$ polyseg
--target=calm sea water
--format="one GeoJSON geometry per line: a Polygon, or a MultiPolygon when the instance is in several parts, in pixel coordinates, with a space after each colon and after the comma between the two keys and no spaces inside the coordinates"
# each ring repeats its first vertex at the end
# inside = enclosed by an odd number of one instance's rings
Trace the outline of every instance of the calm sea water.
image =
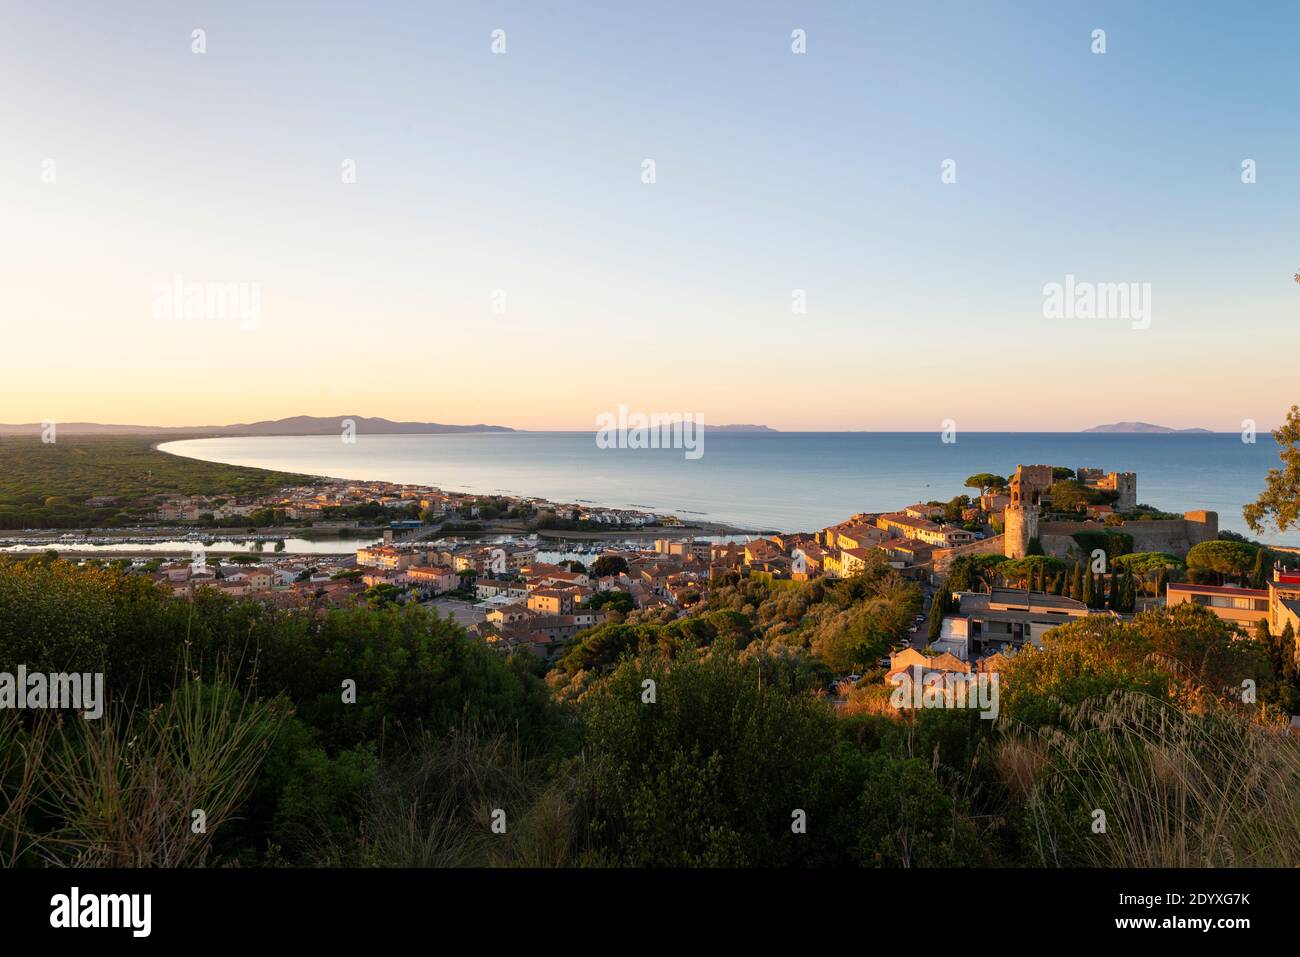
{"type": "MultiPolygon", "coordinates": [[[[436,435],[358,435],[352,445],[332,436],[214,438],[163,444],[164,451],[216,462],[345,478],[428,484],[448,490],[539,496],[556,502],[579,502],[713,519],[753,529],[813,530],[861,511],[879,511],[968,492],[961,484],[968,475],[986,471],[1009,476],[1019,462],[1137,472],[1139,501],[1172,512],[1203,508],[1219,512],[1220,528],[1248,533],[1240,512],[1261,491],[1268,468],[1278,465],[1276,442],[1265,432],[1251,445],[1235,434],[1152,435],[1057,433],[960,433],[955,443],[943,444],[938,433],[705,433],[702,458],[688,460],[681,450],[600,449],[592,433],[521,432],[436,435]]],[[[1300,545],[1300,532],[1261,536],[1277,544],[1300,545]]]]}

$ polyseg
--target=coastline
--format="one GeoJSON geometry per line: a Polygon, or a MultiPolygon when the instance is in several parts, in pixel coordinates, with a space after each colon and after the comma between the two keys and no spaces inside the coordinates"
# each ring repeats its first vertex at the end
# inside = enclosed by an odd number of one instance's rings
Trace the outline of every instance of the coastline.
{"type": "MultiPolygon", "coordinates": [[[[766,532],[717,521],[705,516],[692,516],[690,523],[679,528],[671,526],[655,526],[639,529],[601,531],[548,529],[522,533],[576,541],[621,540],[636,538],[662,538],[685,537],[695,534],[708,536],[747,535],[760,535],[766,532]]],[[[307,472],[291,473],[254,466],[238,466],[272,474],[282,474],[288,476],[302,475],[321,482],[392,482],[388,479],[358,479],[307,472]]],[[[184,436],[150,444],[150,450],[176,458],[215,464],[227,464],[194,456],[181,455],[173,451],[162,449],[160,445],[211,438],[221,438],[225,436],[184,436]]],[[[454,493],[473,498],[491,498],[494,493],[458,490],[454,493]]],[[[515,497],[522,497],[553,505],[558,503],[527,493],[518,493],[515,497]]],[[[591,500],[590,504],[606,508],[623,508],[624,506],[591,500]]],[[[496,534],[490,530],[483,534],[496,534]]],[[[294,531],[311,531],[307,528],[294,531]]]]}

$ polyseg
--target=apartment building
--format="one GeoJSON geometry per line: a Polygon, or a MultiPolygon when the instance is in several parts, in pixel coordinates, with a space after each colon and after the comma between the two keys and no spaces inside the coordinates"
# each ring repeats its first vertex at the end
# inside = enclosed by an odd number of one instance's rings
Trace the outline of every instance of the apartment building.
{"type": "Polygon", "coordinates": [[[1187,602],[1205,607],[1218,617],[1248,631],[1259,621],[1268,620],[1270,613],[1270,589],[1257,589],[1226,586],[1199,585],[1190,583],[1169,583],[1166,588],[1166,606],[1170,608],[1187,602]]]}
{"type": "Polygon", "coordinates": [[[1027,642],[1042,648],[1042,635],[1050,629],[1093,614],[1110,614],[1090,609],[1081,602],[1062,596],[1011,588],[994,588],[991,593],[957,592],[958,610],[945,616],[939,638],[931,645],[938,650],[949,652],[965,662],[988,653],[1017,650],[1027,642]]]}

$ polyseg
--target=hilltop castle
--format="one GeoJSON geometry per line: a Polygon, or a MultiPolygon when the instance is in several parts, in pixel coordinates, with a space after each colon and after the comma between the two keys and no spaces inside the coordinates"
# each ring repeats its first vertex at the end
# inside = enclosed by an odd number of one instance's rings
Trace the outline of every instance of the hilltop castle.
{"type": "MultiPolygon", "coordinates": [[[[1103,527],[1095,521],[1043,521],[1041,515],[1042,504],[1049,501],[1057,473],[1052,465],[1018,465],[1010,483],[1009,502],[1004,511],[1003,554],[1016,559],[1027,555],[1031,541],[1037,539],[1045,554],[1063,558],[1079,557],[1080,549],[1073,536],[1078,533],[1099,531],[1103,527]]],[[[1194,544],[1216,538],[1218,533],[1218,513],[1210,511],[1185,512],[1181,519],[1126,521],[1105,527],[1132,536],[1134,551],[1163,551],[1183,556],[1194,544]]],[[[1133,511],[1137,505],[1137,475],[1132,472],[1103,472],[1100,468],[1083,467],[1075,470],[1076,480],[1086,488],[1108,493],[1115,504],[1103,507],[1106,512],[1124,513],[1133,511]]]]}

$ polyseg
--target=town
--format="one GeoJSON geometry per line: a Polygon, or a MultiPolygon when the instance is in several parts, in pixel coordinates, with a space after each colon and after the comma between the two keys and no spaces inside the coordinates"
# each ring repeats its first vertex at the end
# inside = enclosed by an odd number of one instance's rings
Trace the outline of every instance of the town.
{"type": "MultiPolygon", "coordinates": [[[[688,617],[706,606],[711,589],[749,577],[770,582],[851,579],[873,564],[884,564],[923,589],[923,610],[887,658],[874,663],[891,684],[918,672],[927,678],[997,672],[1028,643],[1039,648],[1048,629],[1096,614],[1124,619],[1161,604],[1196,603],[1242,630],[1263,628],[1271,636],[1300,631],[1300,574],[1283,567],[1294,557],[1220,535],[1215,512],[1164,513],[1138,502],[1135,473],[1020,464],[1008,478],[984,472],[965,481],[972,493],[851,517],[817,531],[744,536],[699,534],[674,516],[513,497],[485,497],[422,486],[341,482],[299,487],[249,503],[217,498],[168,500],[158,508],[158,520],[183,522],[253,515],[277,521],[306,522],[314,532],[360,530],[388,517],[381,538],[344,555],[268,555],[263,550],[209,560],[201,547],[189,560],[132,559],[130,566],[182,597],[204,588],[285,607],[356,603],[426,603],[494,649],[525,652],[553,664],[578,635],[617,616],[659,621],[688,617]],[[556,529],[605,529],[605,536],[575,542],[556,529]],[[654,529],[660,536],[639,541],[608,537],[654,529]]],[[[862,678],[855,672],[836,679],[840,686],[862,678]]]]}

